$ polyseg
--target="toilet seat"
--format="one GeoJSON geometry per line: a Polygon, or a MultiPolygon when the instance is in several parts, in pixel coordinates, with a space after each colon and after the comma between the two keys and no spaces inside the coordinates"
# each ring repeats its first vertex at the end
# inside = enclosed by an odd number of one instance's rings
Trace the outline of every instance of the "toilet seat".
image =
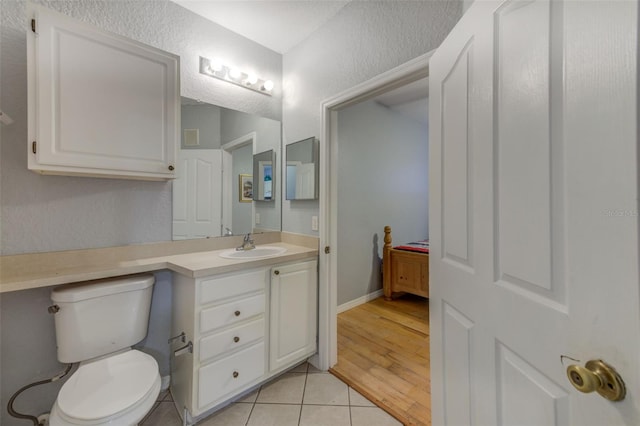
{"type": "Polygon", "coordinates": [[[136,350],[128,351],[82,364],[63,386],[53,407],[50,419],[50,425],[100,425],[105,424],[134,425],[144,417],[154,404],[160,390],[160,377],[157,363],[153,357],[136,350]]]}

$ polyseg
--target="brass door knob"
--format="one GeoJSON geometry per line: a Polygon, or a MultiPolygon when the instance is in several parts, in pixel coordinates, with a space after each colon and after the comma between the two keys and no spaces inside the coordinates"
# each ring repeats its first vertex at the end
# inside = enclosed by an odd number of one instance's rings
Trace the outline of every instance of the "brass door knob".
{"type": "Polygon", "coordinates": [[[605,398],[612,401],[620,401],[624,399],[626,394],[626,388],[623,380],[613,367],[600,360],[591,360],[586,363],[584,367],[577,365],[570,365],[567,369],[567,376],[572,385],[581,392],[588,393],[595,391],[605,398]]]}

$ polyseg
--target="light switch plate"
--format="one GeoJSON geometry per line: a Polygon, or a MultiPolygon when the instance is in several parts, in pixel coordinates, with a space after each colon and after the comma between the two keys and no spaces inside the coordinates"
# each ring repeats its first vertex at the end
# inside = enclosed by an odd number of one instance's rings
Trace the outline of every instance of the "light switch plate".
{"type": "Polygon", "coordinates": [[[318,216],[312,216],[312,222],[311,227],[313,231],[318,231],[318,216]]]}
{"type": "Polygon", "coordinates": [[[256,224],[260,224],[260,213],[256,213],[255,216],[255,222],[256,224]]]}

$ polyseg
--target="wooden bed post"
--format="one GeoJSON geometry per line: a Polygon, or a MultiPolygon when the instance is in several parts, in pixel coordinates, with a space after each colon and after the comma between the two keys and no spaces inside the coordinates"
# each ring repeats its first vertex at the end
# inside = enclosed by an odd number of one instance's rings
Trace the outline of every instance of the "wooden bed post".
{"type": "Polygon", "coordinates": [[[384,229],[385,234],[384,238],[383,257],[383,291],[385,300],[392,300],[391,272],[391,259],[390,252],[392,245],[391,226],[385,226],[384,229]]]}

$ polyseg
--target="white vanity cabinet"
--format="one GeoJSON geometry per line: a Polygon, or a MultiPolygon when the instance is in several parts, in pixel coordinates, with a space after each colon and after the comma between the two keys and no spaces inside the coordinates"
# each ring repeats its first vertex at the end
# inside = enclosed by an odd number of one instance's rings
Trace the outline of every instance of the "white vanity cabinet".
{"type": "Polygon", "coordinates": [[[316,351],[317,343],[317,261],[305,262],[273,267],[271,277],[270,312],[270,349],[269,364],[272,371],[285,367],[316,351]]]}
{"type": "Polygon", "coordinates": [[[230,401],[289,367],[293,366],[316,352],[317,308],[317,260],[277,265],[194,279],[177,273],[173,275],[172,337],[185,333],[185,343],[176,338],[171,345],[172,354],[191,342],[192,352],[185,350],[171,357],[172,380],[171,388],[174,400],[179,410],[187,409],[187,423],[230,401]]]}
{"type": "Polygon", "coordinates": [[[27,34],[29,140],[27,144],[28,168],[37,173],[153,180],[175,179],[177,149],[180,133],[180,104],[179,57],[133,40],[110,33],[43,7],[29,4],[30,27],[27,34]]]}
{"type": "MultiPolygon", "coordinates": [[[[172,356],[172,391],[174,399],[180,406],[188,409],[193,418],[239,391],[258,382],[265,374],[267,368],[265,335],[267,330],[265,318],[267,285],[270,270],[266,267],[237,273],[194,279],[175,273],[173,282],[172,335],[177,336],[185,332],[186,340],[192,343],[193,352],[172,356]]],[[[178,340],[171,345],[171,350],[175,351],[186,344],[178,340]]]]}

